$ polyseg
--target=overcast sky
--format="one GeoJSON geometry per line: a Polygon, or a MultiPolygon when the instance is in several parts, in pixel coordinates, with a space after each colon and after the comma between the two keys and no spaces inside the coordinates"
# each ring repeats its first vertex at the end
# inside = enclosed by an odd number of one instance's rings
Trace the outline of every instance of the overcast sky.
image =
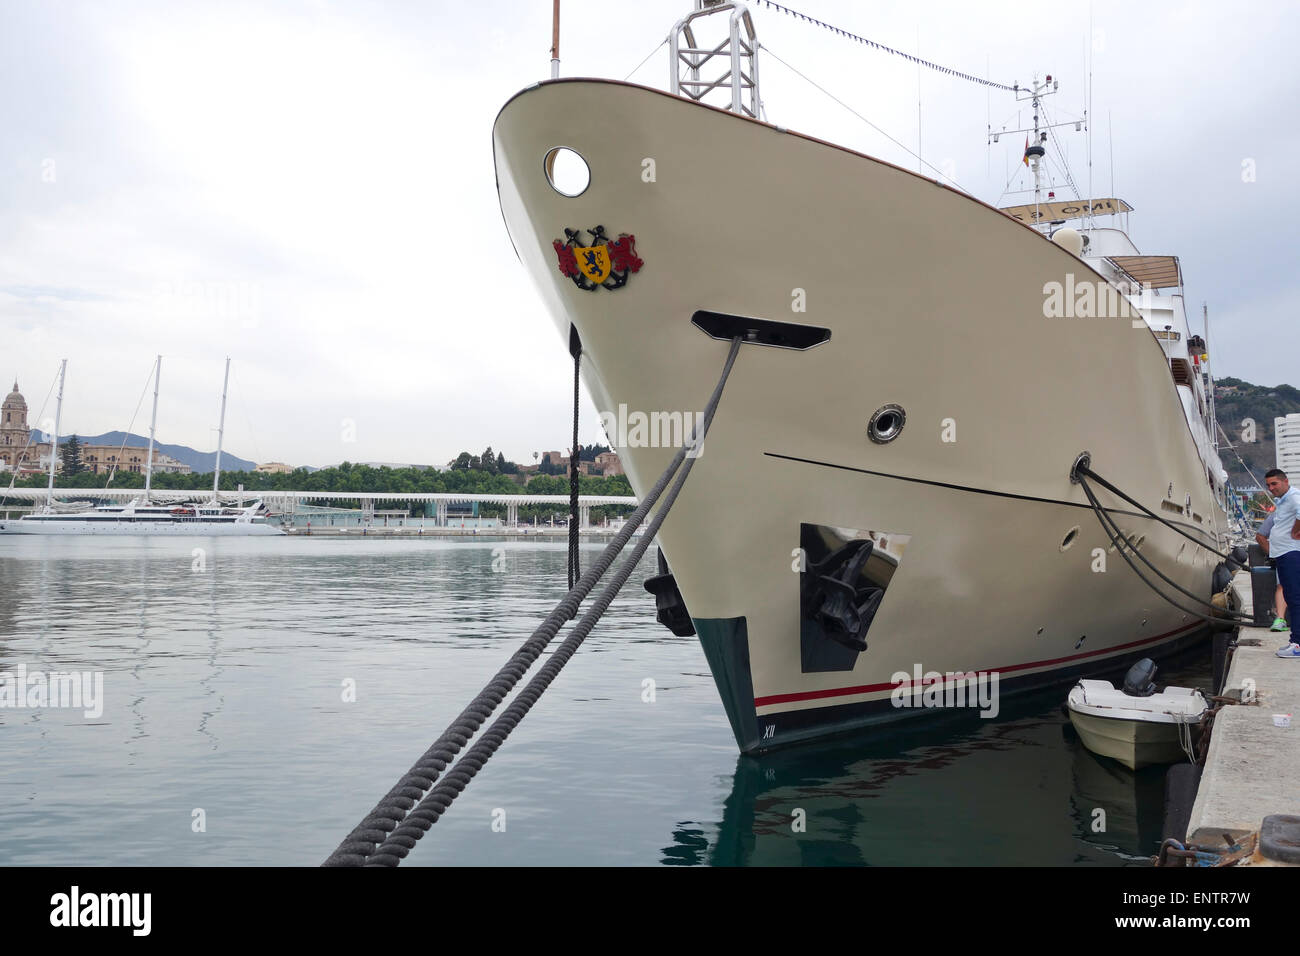
{"type": "MultiPolygon", "coordinates": [[[[164,354],[158,438],[208,451],[215,447],[223,357],[234,359],[225,448],[245,458],[323,465],[346,459],[438,463],[489,444],[519,462],[568,444],[571,369],[565,344],[537,302],[503,228],[494,187],[490,135],[496,112],[513,92],[549,74],[550,2],[361,2],[357,0],[282,2],[0,2],[0,392],[19,379],[35,426],[61,357],[69,360],[62,431],[86,435],[128,427],[156,353],[164,354]]],[[[1072,4],[791,0],[789,5],[846,29],[969,73],[1025,84],[1036,70],[1060,78],[1057,117],[1083,113],[1088,57],[1093,67],[1093,170],[1084,133],[1060,133],[1080,189],[1110,196],[1112,132],[1114,193],[1134,205],[1130,231],[1142,252],[1181,256],[1191,312],[1209,301],[1214,371],[1264,384],[1300,383],[1296,309],[1300,288],[1290,230],[1297,217],[1300,80],[1293,66],[1300,16],[1291,4],[1081,2],[1072,4]]],[[[1012,96],[914,66],[752,3],[762,43],[911,149],[920,153],[980,199],[996,204],[1021,155],[1023,136],[986,146],[986,124],[1021,126],[1012,96]]],[[[691,0],[564,0],[562,74],[624,78],[664,37],[691,0]]],[[[761,69],[767,119],[916,169],[915,159],[769,57],[761,69]]],[[[666,88],[666,47],[631,78],[666,88]]],[[[593,406],[585,401],[583,442],[601,440],[593,406]]],[[[133,429],[148,429],[147,399],[133,429]]]]}

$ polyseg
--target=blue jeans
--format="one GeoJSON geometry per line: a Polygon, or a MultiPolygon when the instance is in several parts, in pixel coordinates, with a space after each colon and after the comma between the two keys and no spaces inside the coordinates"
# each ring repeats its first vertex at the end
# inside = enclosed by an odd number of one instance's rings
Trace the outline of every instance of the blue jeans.
{"type": "Polygon", "coordinates": [[[1291,622],[1291,642],[1300,644],[1300,638],[1297,634],[1297,611],[1300,611],[1300,552],[1292,551],[1279,556],[1275,561],[1277,578],[1282,590],[1291,622]]]}

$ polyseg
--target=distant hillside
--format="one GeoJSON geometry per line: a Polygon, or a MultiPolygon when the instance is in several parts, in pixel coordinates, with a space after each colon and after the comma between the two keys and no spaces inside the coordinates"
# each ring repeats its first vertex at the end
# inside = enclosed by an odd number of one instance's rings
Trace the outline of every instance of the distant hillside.
{"type": "MultiPolygon", "coordinates": [[[[1274,434],[1274,418],[1300,412],[1300,389],[1284,384],[1271,387],[1254,385],[1235,378],[1222,378],[1215,381],[1216,417],[1237,451],[1261,482],[1265,472],[1276,466],[1274,434]],[[1255,441],[1251,444],[1242,440],[1245,419],[1252,419],[1256,425],[1255,441]]],[[[1254,484],[1231,449],[1221,448],[1221,457],[1233,483],[1243,487],[1254,484]]]]}
{"type": "MultiPolygon", "coordinates": [[[[156,449],[190,466],[194,473],[211,473],[215,467],[216,452],[199,452],[187,446],[159,443],[155,443],[156,449]]],[[[121,446],[125,437],[127,447],[148,448],[148,437],[113,431],[94,436],[76,436],[82,444],[121,446]]],[[[228,451],[222,450],[222,471],[253,471],[257,463],[233,455],[228,451]]],[[[35,441],[49,441],[49,436],[34,429],[35,441]]],[[[61,436],[58,444],[63,445],[69,436],[61,436]]]]}

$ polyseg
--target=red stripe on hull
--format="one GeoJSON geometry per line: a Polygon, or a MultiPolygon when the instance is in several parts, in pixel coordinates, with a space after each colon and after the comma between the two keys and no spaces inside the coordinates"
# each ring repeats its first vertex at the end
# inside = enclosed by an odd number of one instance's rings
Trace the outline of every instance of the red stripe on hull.
{"type": "MultiPolygon", "coordinates": [[[[1059,658],[1018,664],[989,670],[1000,674],[1060,664],[1081,659],[1108,654],[1165,639],[1201,626],[1199,621],[1181,628],[1147,638],[1096,651],[1077,654],[1059,658]]],[[[863,694],[895,689],[901,684],[882,683],[797,693],[772,695],[754,699],[755,708],[776,704],[863,694]]]]}

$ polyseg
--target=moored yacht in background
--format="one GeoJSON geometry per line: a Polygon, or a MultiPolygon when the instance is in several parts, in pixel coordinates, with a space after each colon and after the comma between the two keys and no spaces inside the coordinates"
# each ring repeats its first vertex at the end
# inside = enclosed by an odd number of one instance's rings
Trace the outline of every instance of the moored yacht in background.
{"type": "MultiPolygon", "coordinates": [[[[176,536],[283,535],[283,529],[266,522],[265,509],[260,500],[247,507],[229,507],[219,501],[220,464],[230,359],[226,359],[226,376],[223,387],[218,446],[215,465],[212,498],[202,503],[159,504],[150,500],[161,360],[159,355],[154,368],[154,397],[145,472],[145,486],[140,497],[128,503],[103,505],[86,510],[60,509],[54,500],[54,482],[66,360],[61,364],[54,434],[52,438],[46,503],[40,511],[13,519],[0,519],[0,534],[79,535],[171,535],[176,536]]],[[[86,493],[93,496],[93,488],[86,493]]]]}

